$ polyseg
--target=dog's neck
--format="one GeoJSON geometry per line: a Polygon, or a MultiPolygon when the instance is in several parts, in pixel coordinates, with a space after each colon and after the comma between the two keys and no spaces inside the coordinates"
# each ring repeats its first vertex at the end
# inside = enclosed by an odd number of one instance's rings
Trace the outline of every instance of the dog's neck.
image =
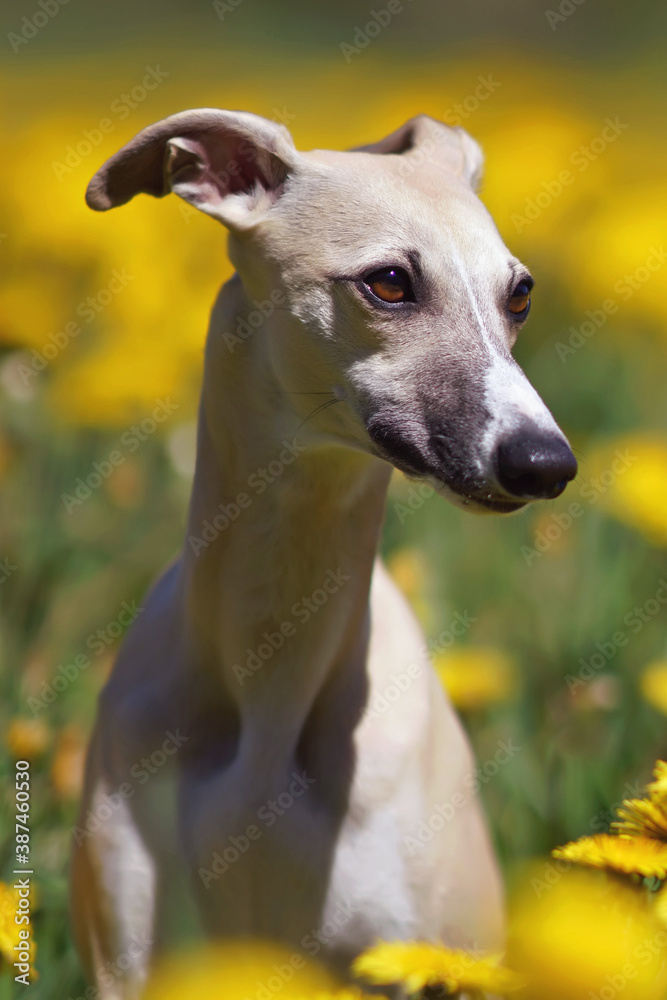
{"type": "MultiPolygon", "coordinates": [[[[185,549],[186,608],[194,657],[239,709],[245,754],[265,754],[269,744],[276,756],[293,754],[309,715],[324,687],[364,670],[370,582],[390,470],[383,462],[343,446],[317,444],[295,410],[289,394],[278,383],[269,361],[268,338],[280,337],[287,317],[278,310],[245,342],[230,349],[223,333],[235,330],[237,318],[253,311],[238,280],[225,286],[214,311],[208,343],[199,424],[197,462],[185,549]]],[[[312,395],[312,409],[327,397],[312,395]]]]}

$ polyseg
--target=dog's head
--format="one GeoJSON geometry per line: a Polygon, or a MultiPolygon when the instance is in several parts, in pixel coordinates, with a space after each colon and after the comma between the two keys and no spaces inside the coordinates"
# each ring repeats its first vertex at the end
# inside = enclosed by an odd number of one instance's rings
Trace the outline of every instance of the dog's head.
{"type": "Polygon", "coordinates": [[[528,271],[505,247],[491,218],[475,194],[482,168],[482,151],[466,133],[420,115],[377,144],[346,152],[297,152],[285,127],[250,114],[204,109],[175,115],[147,128],[103,166],[88,186],[87,201],[99,211],[124,203],[141,191],[159,197],[171,191],[225,224],[231,232],[230,253],[250,297],[282,292],[288,310],[280,314],[280,330],[263,330],[276,377],[294,399],[326,393],[343,405],[324,407],[310,425],[321,434],[382,457],[411,476],[427,478],[452,500],[480,511],[511,512],[533,499],[557,497],[576,473],[576,462],[565,438],[510,353],[529,308],[533,281],[528,271]]]}

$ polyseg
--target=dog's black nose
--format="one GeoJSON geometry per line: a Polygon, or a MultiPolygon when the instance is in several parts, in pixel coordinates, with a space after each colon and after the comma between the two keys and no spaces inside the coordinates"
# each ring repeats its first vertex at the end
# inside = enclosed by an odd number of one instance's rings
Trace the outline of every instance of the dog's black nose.
{"type": "Polygon", "coordinates": [[[496,468],[500,484],[507,493],[524,500],[556,498],[564,490],[568,482],[574,478],[577,472],[577,462],[569,446],[562,438],[550,436],[540,437],[520,433],[500,443],[496,453],[496,468]]]}

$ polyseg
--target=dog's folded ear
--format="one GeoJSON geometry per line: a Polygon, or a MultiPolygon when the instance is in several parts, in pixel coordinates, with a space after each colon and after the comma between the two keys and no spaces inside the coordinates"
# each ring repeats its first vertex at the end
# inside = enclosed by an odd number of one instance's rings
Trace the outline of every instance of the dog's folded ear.
{"type": "Polygon", "coordinates": [[[103,211],[125,203],[141,192],[157,197],[173,192],[196,207],[233,228],[247,228],[277,198],[289,172],[296,167],[298,155],[288,131],[281,125],[250,113],[205,109],[197,109],[173,115],[144,129],[102,166],[91,180],[86,193],[87,204],[95,210],[103,211]]]}
{"type": "Polygon", "coordinates": [[[476,141],[462,128],[449,126],[426,115],[420,115],[411,119],[391,134],[374,143],[358,147],[353,151],[374,153],[382,155],[401,155],[405,157],[404,169],[406,176],[426,161],[443,168],[469,185],[476,192],[481,182],[483,166],[483,153],[476,141]]]}

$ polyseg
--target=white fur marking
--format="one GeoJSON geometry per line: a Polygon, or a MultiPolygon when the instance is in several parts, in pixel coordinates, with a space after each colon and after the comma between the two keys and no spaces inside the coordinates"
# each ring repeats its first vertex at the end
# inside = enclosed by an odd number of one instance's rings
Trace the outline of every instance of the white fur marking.
{"type": "Polygon", "coordinates": [[[456,245],[452,241],[452,257],[467,293],[470,303],[472,309],[478,324],[482,336],[490,343],[491,339],[484,323],[477,301],[476,296],[469,279],[465,264],[456,245]]]}
{"type": "Polygon", "coordinates": [[[563,437],[561,432],[543,401],[520,369],[494,351],[492,367],[488,370],[484,400],[485,405],[493,415],[493,420],[486,430],[482,444],[483,453],[490,454],[502,435],[517,430],[522,422],[530,421],[540,430],[558,437],[563,437]]]}

